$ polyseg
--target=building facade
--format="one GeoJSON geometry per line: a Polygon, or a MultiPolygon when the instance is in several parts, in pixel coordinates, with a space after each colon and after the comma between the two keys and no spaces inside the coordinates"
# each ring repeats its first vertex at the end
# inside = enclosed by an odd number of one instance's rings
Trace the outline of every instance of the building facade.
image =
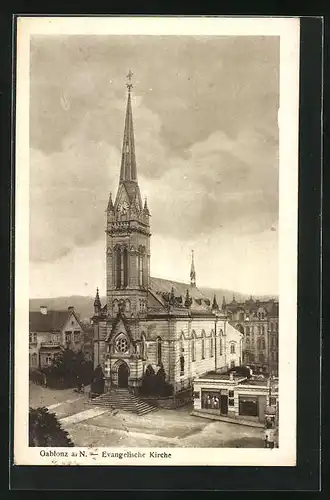
{"type": "Polygon", "coordinates": [[[243,362],[251,367],[254,371],[278,375],[278,338],[279,316],[279,304],[277,300],[262,301],[250,299],[243,302],[237,302],[233,296],[233,300],[227,304],[223,300],[222,310],[227,316],[230,323],[240,330],[243,335],[243,362]]]}
{"type": "Polygon", "coordinates": [[[150,276],[150,213],[146,199],[143,204],[137,177],[131,98],[131,85],[129,82],[119,184],[114,202],[110,193],[106,217],[106,304],[101,304],[98,291],[95,298],[93,322],[94,328],[94,366],[101,365],[106,377],[107,386],[129,387],[133,390],[138,390],[147,367],[151,366],[156,373],[161,366],[165,370],[166,380],[173,386],[175,393],[192,385],[192,380],[199,374],[241,364],[242,360],[242,335],[233,325],[229,324],[224,313],[220,311],[216,302],[212,302],[196,287],[196,275],[193,256],[190,274],[190,284],[179,283],[150,276]]]}
{"type": "Polygon", "coordinates": [[[84,330],[80,321],[73,308],[69,306],[68,310],[50,310],[46,307],[41,307],[39,311],[30,311],[29,316],[29,366],[30,370],[36,370],[51,365],[53,359],[56,354],[60,352],[63,347],[69,347],[76,351],[84,349],[84,330]]]}
{"type": "Polygon", "coordinates": [[[233,373],[229,374],[209,373],[195,379],[193,384],[194,406],[194,413],[200,416],[211,414],[219,416],[228,417],[242,421],[251,421],[264,423],[265,419],[271,408],[275,414],[278,414],[278,379],[262,379],[254,377],[250,379],[246,377],[233,373]]]}

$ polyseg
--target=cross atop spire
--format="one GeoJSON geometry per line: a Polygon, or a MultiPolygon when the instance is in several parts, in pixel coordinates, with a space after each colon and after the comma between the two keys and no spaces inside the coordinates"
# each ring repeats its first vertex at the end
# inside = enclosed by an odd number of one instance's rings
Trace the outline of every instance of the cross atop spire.
{"type": "Polygon", "coordinates": [[[126,85],[128,89],[129,94],[132,88],[133,88],[133,84],[131,82],[133,74],[131,71],[130,69],[127,75],[127,83],[126,85]]]}
{"type": "Polygon", "coordinates": [[[194,250],[192,250],[191,270],[190,274],[191,284],[192,287],[196,287],[196,275],[194,261],[194,250]]]}
{"type": "Polygon", "coordinates": [[[135,154],[134,132],[133,127],[133,121],[131,103],[131,90],[133,86],[131,83],[131,79],[133,74],[130,70],[127,76],[128,82],[126,85],[128,89],[128,95],[126,111],[124,134],[122,150],[122,156],[120,176],[120,181],[137,181],[137,174],[135,154]]]}

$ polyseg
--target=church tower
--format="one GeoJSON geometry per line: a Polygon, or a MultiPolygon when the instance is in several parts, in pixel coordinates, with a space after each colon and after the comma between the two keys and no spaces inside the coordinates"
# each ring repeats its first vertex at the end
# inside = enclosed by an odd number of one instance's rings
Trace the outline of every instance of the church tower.
{"type": "Polygon", "coordinates": [[[146,199],[143,206],[137,175],[131,97],[131,91],[133,86],[131,82],[132,73],[129,71],[127,87],[128,91],[121,162],[120,177],[118,188],[114,203],[110,194],[107,210],[106,245],[107,301],[108,317],[116,317],[119,311],[130,317],[147,313],[147,293],[149,285],[150,263],[150,214],[146,199]]]}

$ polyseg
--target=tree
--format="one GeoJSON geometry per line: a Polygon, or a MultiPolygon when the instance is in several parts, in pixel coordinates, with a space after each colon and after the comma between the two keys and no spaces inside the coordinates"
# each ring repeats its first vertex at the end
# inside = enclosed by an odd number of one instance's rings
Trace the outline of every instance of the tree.
{"type": "Polygon", "coordinates": [[[84,354],[81,350],[76,352],[69,348],[65,348],[56,354],[50,367],[44,370],[51,385],[71,387],[76,386],[79,388],[82,384],[86,385],[91,382],[93,370],[92,362],[86,360],[84,354]]]}
{"type": "Polygon", "coordinates": [[[29,408],[29,446],[34,447],[63,447],[74,446],[74,445],[67,432],[63,429],[58,421],[56,416],[54,413],[50,413],[46,407],[29,408]]]}

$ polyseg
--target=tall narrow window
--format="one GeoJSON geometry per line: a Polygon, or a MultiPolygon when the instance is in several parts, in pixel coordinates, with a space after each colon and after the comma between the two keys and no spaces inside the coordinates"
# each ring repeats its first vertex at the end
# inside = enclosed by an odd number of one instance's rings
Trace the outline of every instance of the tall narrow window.
{"type": "Polygon", "coordinates": [[[235,354],[235,344],[231,344],[230,347],[230,352],[231,354],[235,354]]]}
{"type": "Polygon", "coordinates": [[[160,337],[158,337],[156,341],[157,349],[157,365],[160,365],[162,361],[162,342],[160,337]]]}
{"type": "Polygon", "coordinates": [[[205,342],[204,333],[202,333],[202,359],[205,359],[205,342]]]}
{"type": "Polygon", "coordinates": [[[123,283],[124,287],[127,287],[128,285],[128,251],[126,247],[123,252],[123,283]]]}
{"type": "Polygon", "coordinates": [[[213,357],[213,352],[214,348],[213,341],[213,336],[211,333],[210,342],[210,357],[213,357]]]}
{"type": "Polygon", "coordinates": [[[222,337],[220,337],[219,340],[219,353],[221,357],[223,353],[223,346],[222,337]]]}
{"type": "Polygon", "coordinates": [[[139,286],[142,286],[143,284],[143,256],[141,255],[139,255],[139,286]]]}
{"type": "Polygon", "coordinates": [[[193,331],[192,335],[191,344],[191,359],[193,363],[196,359],[196,349],[195,338],[195,334],[193,331]]]}
{"type": "Polygon", "coordinates": [[[116,260],[115,258],[116,266],[116,288],[120,288],[121,286],[121,252],[120,248],[117,248],[115,255],[116,255],[116,260]]]}

